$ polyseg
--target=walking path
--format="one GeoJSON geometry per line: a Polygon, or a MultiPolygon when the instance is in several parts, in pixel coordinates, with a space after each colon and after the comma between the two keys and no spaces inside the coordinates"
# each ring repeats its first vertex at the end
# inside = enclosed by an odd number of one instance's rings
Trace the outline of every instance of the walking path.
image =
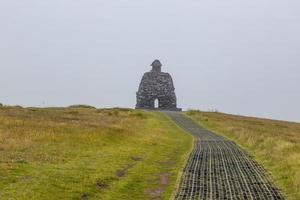
{"type": "Polygon", "coordinates": [[[180,200],[228,200],[232,199],[239,200],[243,199],[248,200],[282,200],[284,197],[272,182],[271,178],[266,171],[243,150],[233,142],[227,139],[202,128],[192,120],[179,112],[166,112],[166,114],[182,128],[193,135],[196,139],[195,145],[184,171],[180,186],[175,199],[180,200]]]}

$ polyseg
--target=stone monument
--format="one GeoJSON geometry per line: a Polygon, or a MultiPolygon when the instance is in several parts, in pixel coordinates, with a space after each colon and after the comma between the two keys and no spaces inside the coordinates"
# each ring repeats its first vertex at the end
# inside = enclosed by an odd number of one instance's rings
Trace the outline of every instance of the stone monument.
{"type": "Polygon", "coordinates": [[[165,110],[176,111],[180,111],[183,109],[177,108],[177,101],[175,93],[175,89],[174,87],[172,78],[170,74],[161,71],[162,64],[159,60],[156,60],[151,64],[152,68],[151,72],[146,72],[143,77],[139,86],[137,94],[137,100],[136,109],[154,109],[165,110]],[[155,101],[158,101],[158,105],[159,106],[155,107],[155,101]]]}

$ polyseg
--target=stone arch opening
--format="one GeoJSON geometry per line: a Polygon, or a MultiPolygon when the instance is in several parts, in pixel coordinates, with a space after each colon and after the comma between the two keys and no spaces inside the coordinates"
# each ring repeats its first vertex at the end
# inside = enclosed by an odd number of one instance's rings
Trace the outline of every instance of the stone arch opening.
{"type": "Polygon", "coordinates": [[[157,97],[154,101],[154,108],[157,109],[159,108],[159,99],[157,97]]]}

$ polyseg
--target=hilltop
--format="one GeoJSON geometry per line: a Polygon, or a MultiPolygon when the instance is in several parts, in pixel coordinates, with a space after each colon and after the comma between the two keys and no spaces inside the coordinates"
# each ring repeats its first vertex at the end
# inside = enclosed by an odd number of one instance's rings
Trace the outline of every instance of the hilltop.
{"type": "MultiPolygon", "coordinates": [[[[169,199],[176,188],[180,175],[193,146],[193,138],[162,113],[128,109],[97,109],[91,106],[78,105],[65,108],[29,108],[0,106],[0,199],[12,198],[17,199],[139,199],[169,199]]],[[[290,199],[300,199],[300,123],[295,123],[231,115],[214,112],[189,111],[184,113],[205,128],[234,141],[253,156],[255,160],[266,168],[271,174],[276,183],[290,199]]]]}

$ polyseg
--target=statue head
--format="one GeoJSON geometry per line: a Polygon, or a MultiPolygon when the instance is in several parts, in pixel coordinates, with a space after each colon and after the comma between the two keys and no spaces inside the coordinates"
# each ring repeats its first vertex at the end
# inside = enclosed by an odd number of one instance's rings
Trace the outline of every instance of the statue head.
{"type": "Polygon", "coordinates": [[[156,61],[155,59],[151,65],[152,66],[152,70],[150,71],[155,72],[161,72],[161,67],[162,65],[160,61],[156,59],[156,61]]]}

